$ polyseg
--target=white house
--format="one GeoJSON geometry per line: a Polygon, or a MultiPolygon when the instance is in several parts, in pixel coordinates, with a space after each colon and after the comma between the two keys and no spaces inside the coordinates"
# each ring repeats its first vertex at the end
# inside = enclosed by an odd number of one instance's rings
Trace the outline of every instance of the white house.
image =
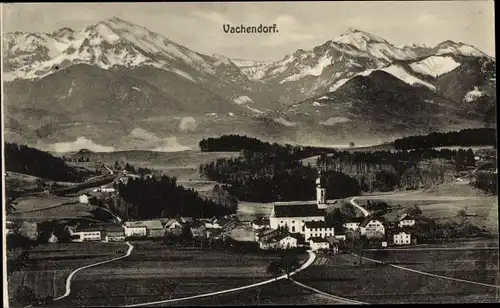
{"type": "Polygon", "coordinates": [[[166,229],[170,229],[181,228],[184,226],[176,219],[172,219],[168,220],[164,227],[166,229]]]}
{"type": "Polygon", "coordinates": [[[385,228],[381,220],[382,219],[377,219],[370,216],[369,216],[365,218],[365,219],[359,226],[362,235],[366,235],[367,238],[383,237],[385,234],[385,228]]]}
{"type": "Polygon", "coordinates": [[[406,213],[399,217],[398,221],[398,226],[402,228],[405,227],[411,227],[415,225],[415,219],[406,213]]]}
{"type": "Polygon", "coordinates": [[[146,226],[142,225],[134,224],[130,222],[126,222],[124,228],[125,236],[127,237],[131,237],[135,236],[140,237],[145,237],[147,234],[147,230],[146,226]]]}
{"type": "Polygon", "coordinates": [[[411,243],[411,234],[409,233],[404,232],[400,232],[398,233],[393,235],[393,241],[395,245],[410,245],[411,243]]]}
{"type": "Polygon", "coordinates": [[[326,238],[314,237],[312,237],[308,239],[310,244],[311,250],[315,251],[321,249],[329,249],[330,246],[328,240],[324,239],[326,238]]]}
{"type": "Polygon", "coordinates": [[[71,231],[71,229],[70,228],[70,233],[73,238],[72,241],[76,242],[91,241],[99,241],[102,239],[101,228],[100,226],[89,226],[91,227],[86,227],[77,229],[77,231],[71,231]]]}
{"type": "Polygon", "coordinates": [[[343,224],[343,227],[348,230],[352,230],[354,231],[358,229],[360,224],[360,222],[352,221],[351,222],[347,222],[343,224]]]}
{"type": "Polygon", "coordinates": [[[222,229],[222,227],[219,222],[216,218],[213,218],[208,221],[205,222],[205,227],[208,229],[222,229]]]}
{"type": "Polygon", "coordinates": [[[330,225],[323,221],[318,221],[314,222],[305,222],[305,238],[307,239],[311,237],[319,237],[324,238],[328,236],[334,236],[334,227],[330,225]]]}
{"type": "Polygon", "coordinates": [[[289,235],[284,237],[283,236],[280,240],[279,238],[279,247],[283,249],[296,248],[297,246],[297,239],[289,235]]]}

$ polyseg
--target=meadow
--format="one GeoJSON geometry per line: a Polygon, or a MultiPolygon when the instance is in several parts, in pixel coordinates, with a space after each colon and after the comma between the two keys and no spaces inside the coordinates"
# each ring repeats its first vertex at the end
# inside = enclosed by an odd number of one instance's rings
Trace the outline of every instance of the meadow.
{"type": "MultiPolygon", "coordinates": [[[[319,257],[311,267],[295,276],[296,280],[302,283],[328,293],[373,304],[434,303],[463,303],[492,302],[497,301],[497,288],[466,283],[428,276],[364,260],[358,265],[358,257],[348,254],[342,254],[331,257],[319,257]]],[[[482,280],[491,282],[494,271],[498,272],[498,262],[493,262],[494,256],[488,257],[482,256],[480,252],[467,254],[462,251],[428,253],[420,251],[409,251],[402,255],[398,265],[426,271],[434,271],[439,274],[454,277],[478,278],[477,274],[473,274],[475,267],[467,268],[471,264],[480,264],[475,262],[484,262],[488,274],[482,280]],[[438,268],[445,265],[445,270],[438,268]],[[434,264],[436,257],[439,263],[434,264]]],[[[366,252],[363,256],[369,256],[366,252]]]]}
{"type": "MultiPolygon", "coordinates": [[[[222,251],[190,249],[175,250],[158,242],[141,241],[133,243],[134,249],[129,257],[96,267],[87,269],[78,274],[73,282],[72,293],[69,297],[55,303],[60,307],[85,305],[100,306],[113,306],[185,297],[229,289],[267,280],[272,277],[266,272],[267,265],[279,256],[275,253],[264,252],[258,253],[234,253],[222,251]]],[[[305,252],[299,257],[303,263],[308,257],[305,252]]]]}

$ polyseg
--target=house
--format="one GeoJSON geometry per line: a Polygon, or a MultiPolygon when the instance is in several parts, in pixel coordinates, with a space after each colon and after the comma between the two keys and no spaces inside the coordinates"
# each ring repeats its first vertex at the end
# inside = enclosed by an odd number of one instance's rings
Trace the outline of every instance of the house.
{"type": "Polygon", "coordinates": [[[324,238],[327,236],[334,236],[334,227],[331,225],[323,221],[313,221],[309,222],[305,222],[305,238],[316,237],[320,237],[324,238]]]}
{"type": "Polygon", "coordinates": [[[280,233],[275,229],[262,229],[257,231],[256,231],[255,235],[256,241],[266,241],[272,238],[277,236],[280,233]]]}
{"type": "Polygon", "coordinates": [[[224,231],[229,231],[235,228],[239,225],[239,221],[237,217],[226,217],[219,219],[217,222],[221,227],[224,231]]]}
{"type": "Polygon", "coordinates": [[[97,188],[96,188],[92,191],[95,192],[104,192],[111,193],[116,191],[117,190],[113,187],[102,186],[97,188]]]}
{"type": "Polygon", "coordinates": [[[223,238],[222,237],[222,229],[220,228],[206,228],[205,230],[206,238],[219,239],[223,238]]]}
{"type": "Polygon", "coordinates": [[[108,242],[109,241],[124,241],[125,239],[125,229],[122,225],[116,224],[107,224],[102,226],[102,235],[104,239],[104,241],[108,242]]]}
{"type": "Polygon", "coordinates": [[[76,242],[91,241],[101,241],[102,237],[102,226],[98,225],[97,226],[93,226],[79,227],[74,231],[73,232],[70,228],[70,233],[72,237],[72,241],[76,242]]]}
{"type": "Polygon", "coordinates": [[[147,233],[147,231],[146,226],[142,225],[137,225],[132,222],[125,222],[124,231],[126,237],[146,237],[147,233]]]}
{"type": "Polygon", "coordinates": [[[410,215],[405,213],[398,218],[398,225],[400,228],[409,227],[413,227],[415,224],[415,219],[411,216],[410,215]]]}
{"type": "Polygon", "coordinates": [[[192,224],[194,223],[194,219],[191,217],[180,217],[180,223],[185,224],[192,224]]]}
{"type": "Polygon", "coordinates": [[[19,226],[18,224],[17,224],[13,221],[6,221],[6,224],[7,234],[13,234],[18,230],[19,226]]]}
{"type": "Polygon", "coordinates": [[[128,228],[133,227],[135,228],[140,227],[145,227],[146,229],[146,237],[151,238],[163,237],[164,235],[164,229],[162,224],[160,220],[146,220],[144,221],[140,221],[126,222],[126,225],[128,228]]]}
{"type": "Polygon", "coordinates": [[[279,244],[278,244],[281,249],[285,249],[296,248],[297,246],[297,238],[294,237],[289,235],[283,235],[279,237],[278,236],[277,240],[279,244]]]}
{"type": "Polygon", "coordinates": [[[311,249],[311,250],[315,251],[321,249],[329,249],[329,242],[324,238],[316,237],[312,237],[308,239],[311,249]]]}
{"type": "Polygon", "coordinates": [[[358,230],[359,226],[364,220],[366,218],[362,217],[358,217],[354,218],[351,218],[347,223],[346,221],[343,225],[344,229],[353,231],[358,230]]]}
{"type": "Polygon", "coordinates": [[[214,218],[211,219],[205,222],[205,227],[208,229],[222,229],[222,227],[219,223],[218,219],[214,217],[214,218]]]}
{"type": "Polygon", "coordinates": [[[411,243],[411,234],[403,231],[393,235],[393,241],[395,245],[410,245],[411,243]]]}
{"type": "Polygon", "coordinates": [[[57,237],[55,236],[54,232],[50,231],[46,230],[48,231],[44,231],[40,232],[38,239],[40,243],[49,243],[49,244],[53,243],[57,243],[58,241],[57,237]]]}
{"type": "Polygon", "coordinates": [[[270,223],[268,219],[264,219],[260,220],[252,221],[252,227],[254,230],[258,230],[266,228],[270,228],[270,223]]]}
{"type": "Polygon", "coordinates": [[[381,238],[385,236],[385,228],[382,222],[382,218],[375,218],[371,216],[367,216],[364,220],[359,226],[361,233],[361,235],[364,235],[368,238],[381,238]]]}
{"type": "Polygon", "coordinates": [[[341,241],[345,241],[346,239],[346,234],[345,236],[344,232],[340,231],[336,231],[334,234],[334,236],[337,240],[341,241]]]}
{"type": "Polygon", "coordinates": [[[340,251],[339,250],[340,240],[334,236],[328,236],[324,238],[328,241],[330,247],[331,247],[333,253],[336,254],[340,251]]]}
{"type": "Polygon", "coordinates": [[[169,219],[164,226],[165,234],[177,235],[181,235],[184,227],[179,221],[181,219],[169,219]]]}
{"type": "Polygon", "coordinates": [[[194,222],[190,227],[191,233],[194,239],[202,239],[206,238],[206,228],[204,223],[198,222],[194,222]]]}

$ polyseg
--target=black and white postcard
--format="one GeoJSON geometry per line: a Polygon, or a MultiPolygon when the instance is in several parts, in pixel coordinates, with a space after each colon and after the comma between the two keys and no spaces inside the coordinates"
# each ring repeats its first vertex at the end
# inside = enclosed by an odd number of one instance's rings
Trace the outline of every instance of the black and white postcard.
{"type": "Polygon", "coordinates": [[[494,1],[363,1],[244,2],[2,3],[2,210],[4,307],[119,307],[478,303],[500,302],[497,176],[497,117],[494,1]]]}

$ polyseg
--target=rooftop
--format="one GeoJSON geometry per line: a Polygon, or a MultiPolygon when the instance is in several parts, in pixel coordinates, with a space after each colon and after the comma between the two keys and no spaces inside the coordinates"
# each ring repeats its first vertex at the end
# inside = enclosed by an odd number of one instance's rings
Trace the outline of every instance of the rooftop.
{"type": "Polygon", "coordinates": [[[124,224],[128,227],[145,227],[150,230],[155,229],[164,229],[160,220],[147,220],[145,221],[135,221],[127,222],[124,224]]]}
{"type": "Polygon", "coordinates": [[[324,239],[326,238],[316,237],[311,237],[307,240],[317,243],[326,243],[324,242],[328,243],[328,240],[324,239]]]}
{"type": "Polygon", "coordinates": [[[316,203],[311,204],[305,203],[300,204],[299,203],[292,205],[279,205],[275,204],[273,209],[274,217],[324,217],[325,211],[317,207],[316,203]]]}
{"type": "Polygon", "coordinates": [[[305,222],[305,227],[309,229],[314,228],[333,228],[333,226],[331,224],[327,223],[324,221],[314,221],[309,222],[305,222]]]}
{"type": "Polygon", "coordinates": [[[384,219],[380,217],[368,216],[361,222],[360,227],[365,227],[369,222],[373,220],[377,220],[381,222],[382,224],[385,220],[384,219]]]}

